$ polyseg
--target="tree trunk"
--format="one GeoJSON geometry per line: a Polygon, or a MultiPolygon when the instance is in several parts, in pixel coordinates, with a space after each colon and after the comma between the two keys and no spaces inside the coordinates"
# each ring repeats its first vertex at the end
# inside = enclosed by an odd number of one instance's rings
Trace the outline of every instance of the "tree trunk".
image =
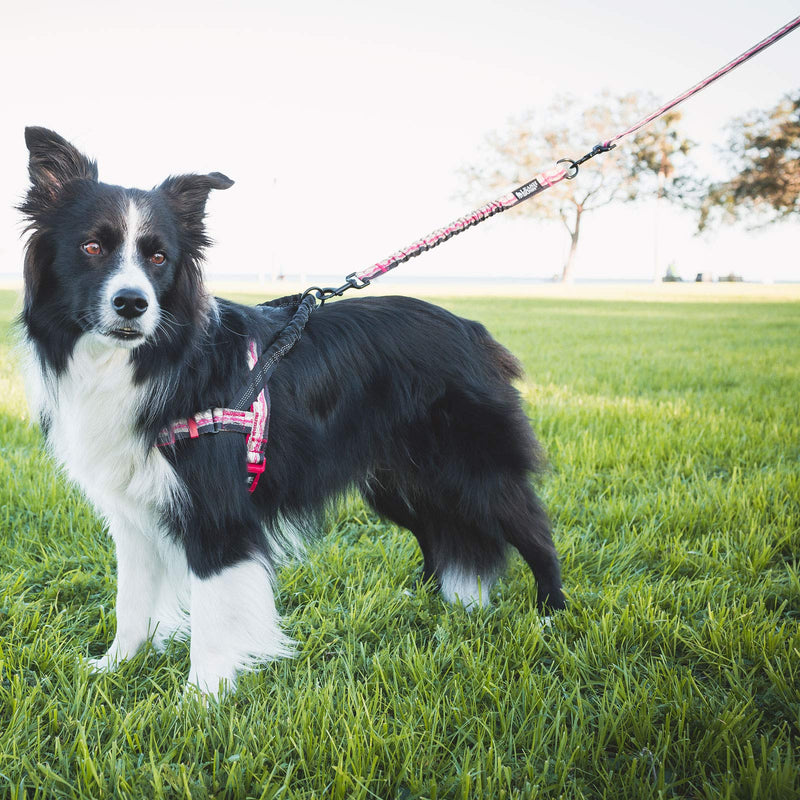
{"type": "Polygon", "coordinates": [[[582,206],[577,206],[575,220],[573,230],[569,230],[571,241],[568,256],[563,268],[560,280],[563,283],[571,283],[573,280],[572,270],[573,271],[574,260],[580,233],[580,222],[583,211],[582,206]]]}

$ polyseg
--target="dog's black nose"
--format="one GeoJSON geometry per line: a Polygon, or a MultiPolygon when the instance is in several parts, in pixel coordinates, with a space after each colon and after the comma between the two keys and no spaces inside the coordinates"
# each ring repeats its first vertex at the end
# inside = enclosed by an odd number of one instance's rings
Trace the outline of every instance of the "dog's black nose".
{"type": "Polygon", "coordinates": [[[126,319],[132,319],[140,316],[145,313],[148,307],[148,303],[146,295],[141,290],[134,288],[123,289],[116,293],[112,299],[112,303],[113,307],[118,314],[126,319]]]}

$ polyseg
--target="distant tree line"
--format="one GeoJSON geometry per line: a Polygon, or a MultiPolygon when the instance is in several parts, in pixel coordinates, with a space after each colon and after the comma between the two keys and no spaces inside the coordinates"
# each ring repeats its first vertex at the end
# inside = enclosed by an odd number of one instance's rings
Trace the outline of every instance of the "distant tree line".
{"type": "MultiPolygon", "coordinates": [[[[702,178],[690,158],[694,144],[681,129],[681,113],[669,112],[627,139],[614,151],[587,164],[576,181],[564,181],[511,211],[528,217],[560,221],[568,233],[570,246],[559,277],[565,281],[571,278],[584,215],[612,203],[656,198],[656,215],[664,201],[676,203],[697,213],[699,231],[717,223],[744,220],[753,227],[800,215],[800,90],[784,98],[770,111],[754,111],[729,123],[725,162],[729,177],[716,183],[702,178]]],[[[558,96],[547,108],[528,112],[509,121],[505,130],[487,135],[479,164],[462,170],[466,196],[481,202],[487,195],[524,182],[567,155],[576,157],[619,130],[624,130],[659,104],[650,94],[634,93],[621,96],[604,95],[590,106],[580,105],[570,96],[558,96]]],[[[656,240],[655,269],[659,270],[656,240]]]]}

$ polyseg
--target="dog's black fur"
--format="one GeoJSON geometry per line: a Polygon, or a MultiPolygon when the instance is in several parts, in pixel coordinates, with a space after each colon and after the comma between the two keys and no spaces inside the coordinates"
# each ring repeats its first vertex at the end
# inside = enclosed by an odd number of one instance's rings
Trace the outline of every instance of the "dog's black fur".
{"type": "MultiPolygon", "coordinates": [[[[269,384],[272,408],[266,469],[253,496],[246,489],[245,437],[235,433],[202,436],[153,453],[169,460],[188,495],[180,508],[162,504],[158,509],[163,525],[184,552],[190,573],[206,579],[255,555],[272,564],[287,522],[308,532],[330,501],[355,487],[378,513],[413,532],[423,553],[423,578],[438,583],[447,575],[481,576],[486,591],[502,568],[509,544],[521,553],[536,577],[539,609],[559,609],[564,606],[558,561],[546,515],[532,488],[531,476],[539,467],[538,447],[511,382],[520,376],[519,363],[479,325],[424,302],[404,297],[366,297],[330,302],[312,314],[301,340],[280,364],[269,384]]],[[[246,306],[206,296],[199,267],[207,240],[202,220],[209,190],[228,187],[233,182],[219,174],[174,177],[148,192],[98,183],[96,166],[58,135],[41,128],[27,129],[32,187],[21,207],[31,230],[25,262],[26,293],[22,321],[40,370],[56,385],[69,372],[72,356],[82,337],[92,335],[125,348],[134,386],[139,395],[132,439],[151,449],[159,430],[175,420],[230,403],[248,374],[246,343],[254,338],[263,349],[289,319],[290,310],[246,306]],[[102,289],[121,269],[124,209],[134,203],[145,220],[132,257],[151,286],[160,314],[158,327],[129,343],[130,331],[107,327],[102,289]],[[81,248],[88,238],[102,243],[102,255],[88,256],[81,248]],[[166,265],[154,267],[150,253],[166,252],[166,265]]],[[[43,428],[48,433],[55,411],[46,403],[39,409],[43,428]]]]}

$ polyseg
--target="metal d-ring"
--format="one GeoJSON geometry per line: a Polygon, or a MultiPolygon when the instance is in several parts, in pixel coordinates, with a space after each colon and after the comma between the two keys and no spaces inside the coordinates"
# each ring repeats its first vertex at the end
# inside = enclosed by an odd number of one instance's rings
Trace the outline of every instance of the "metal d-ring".
{"type": "Polygon", "coordinates": [[[576,177],[579,171],[579,166],[577,162],[571,159],[565,159],[561,159],[556,162],[557,164],[566,163],[570,165],[567,172],[566,179],[570,180],[576,177]],[[569,170],[574,170],[570,174],[569,170]]]}

